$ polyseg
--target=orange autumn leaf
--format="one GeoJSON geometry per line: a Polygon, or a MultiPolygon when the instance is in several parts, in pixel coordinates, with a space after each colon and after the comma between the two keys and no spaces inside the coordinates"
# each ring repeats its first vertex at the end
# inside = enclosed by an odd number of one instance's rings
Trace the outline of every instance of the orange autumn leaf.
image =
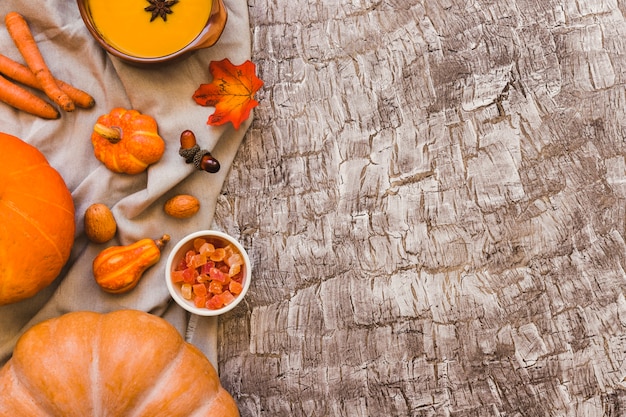
{"type": "Polygon", "coordinates": [[[263,86],[263,82],[255,75],[256,65],[249,60],[240,65],[234,66],[228,58],[221,61],[212,61],[208,67],[214,80],[209,84],[201,84],[192,97],[199,104],[205,106],[214,106],[216,111],[208,117],[207,125],[221,125],[231,121],[236,130],[249,116],[250,111],[259,104],[254,98],[254,94],[263,86]]]}

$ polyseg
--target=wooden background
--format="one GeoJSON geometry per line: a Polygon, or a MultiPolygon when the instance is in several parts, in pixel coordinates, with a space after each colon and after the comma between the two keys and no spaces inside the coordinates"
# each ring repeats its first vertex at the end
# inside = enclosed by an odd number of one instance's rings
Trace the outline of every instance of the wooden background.
{"type": "Polygon", "coordinates": [[[235,396],[243,416],[509,416],[626,416],[626,296],[626,212],[626,116],[626,2],[611,0],[325,0],[249,0],[254,60],[265,83],[255,117],[219,200],[216,220],[221,227],[242,239],[254,262],[254,281],[245,303],[220,321],[220,371],[224,385],[235,396]]]}

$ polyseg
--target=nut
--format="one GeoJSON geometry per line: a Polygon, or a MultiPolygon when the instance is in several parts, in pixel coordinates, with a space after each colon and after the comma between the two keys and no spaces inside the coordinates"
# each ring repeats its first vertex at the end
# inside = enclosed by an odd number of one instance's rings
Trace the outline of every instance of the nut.
{"type": "Polygon", "coordinates": [[[200,203],[198,199],[190,195],[182,194],[173,197],[166,202],[164,206],[164,211],[169,215],[176,218],[188,218],[194,215],[198,212],[200,207],[200,203]]]}
{"type": "Polygon", "coordinates": [[[95,203],[88,207],[84,216],[84,227],[85,233],[89,240],[96,243],[103,243],[112,239],[116,235],[117,225],[112,212],[106,205],[99,203],[95,203]]]}

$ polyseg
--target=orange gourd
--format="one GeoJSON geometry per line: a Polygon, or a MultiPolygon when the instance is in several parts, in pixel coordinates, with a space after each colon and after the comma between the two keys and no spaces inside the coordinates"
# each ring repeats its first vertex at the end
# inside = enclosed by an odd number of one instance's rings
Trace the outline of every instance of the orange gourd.
{"type": "Polygon", "coordinates": [[[72,196],[60,174],[48,162],[45,157],[38,149],[14,136],[0,132],[0,305],[14,303],[31,297],[54,281],[68,260],[74,240],[75,226],[75,214],[72,196]]]}
{"type": "Polygon", "coordinates": [[[221,385],[216,371],[207,358],[194,346],[184,341],[175,328],[162,318],[143,312],[132,310],[121,310],[106,314],[90,312],[74,312],[42,322],[28,330],[18,341],[11,358],[0,371],[0,417],[46,417],[50,416],[79,417],[91,416],[182,417],[194,416],[205,417],[236,417],[240,415],[232,397],[221,385]]]}
{"type": "Polygon", "coordinates": [[[137,285],[144,272],[151,266],[159,261],[161,254],[161,250],[170,239],[169,235],[165,234],[159,239],[155,240],[146,238],[125,246],[112,246],[103,250],[95,257],[92,265],[94,277],[99,286],[105,291],[111,293],[124,293],[129,291],[137,285]]]}
{"type": "Polygon", "coordinates": [[[129,110],[122,108],[114,108],[110,113],[100,116],[95,124],[91,138],[95,157],[109,169],[117,173],[136,174],[143,172],[148,166],[160,160],[164,152],[165,146],[164,140],[159,136],[157,122],[150,116],[141,113],[136,110],[129,110]]]}

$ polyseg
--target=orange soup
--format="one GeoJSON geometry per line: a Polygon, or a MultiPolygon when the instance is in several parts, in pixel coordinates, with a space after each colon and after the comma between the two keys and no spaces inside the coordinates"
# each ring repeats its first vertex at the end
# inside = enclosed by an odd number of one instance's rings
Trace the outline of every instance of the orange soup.
{"type": "Polygon", "coordinates": [[[152,4],[146,0],[88,0],[87,5],[96,29],[109,44],[125,54],[145,58],[153,58],[166,56],[181,50],[198,36],[208,21],[212,6],[212,0],[180,0],[170,7],[171,13],[166,14],[166,21],[158,13],[152,21],[153,12],[144,10],[152,4]]]}

